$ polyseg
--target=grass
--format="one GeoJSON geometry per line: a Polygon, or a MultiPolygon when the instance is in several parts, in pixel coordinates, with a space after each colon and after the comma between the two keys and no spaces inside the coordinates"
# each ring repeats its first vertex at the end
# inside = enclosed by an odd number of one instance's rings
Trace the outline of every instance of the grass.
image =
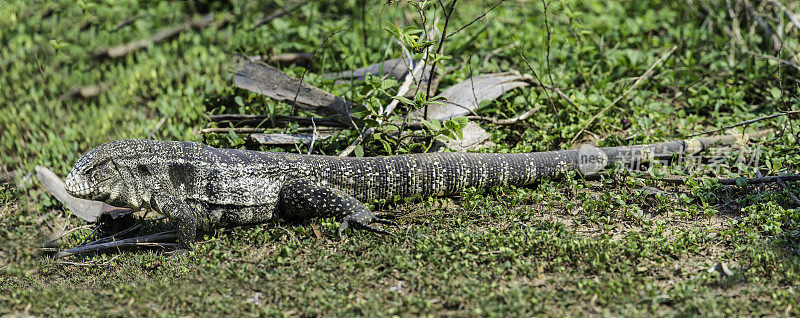
{"type": "MultiPolygon", "coordinates": [[[[285,2],[64,2],[33,4],[21,1],[2,1],[0,9],[0,177],[0,314],[29,312],[38,315],[339,315],[628,315],[798,315],[800,268],[800,211],[788,192],[800,195],[799,185],[724,187],[708,178],[796,173],[800,161],[796,121],[783,117],[752,124],[747,130],[789,127],[786,134],[755,143],[739,152],[707,154],[723,164],[703,164],[689,171],[673,164],[644,174],[620,173],[588,180],[576,175],[541,182],[533,186],[468,189],[453,197],[369,202],[376,211],[398,215],[397,239],[353,231],[340,241],[332,218],[295,224],[281,222],[209,233],[189,255],[171,257],[156,250],[124,251],[72,259],[72,266],[44,256],[36,248],[62,229],[84,225],[47,194],[31,174],[35,165],[45,165],[64,177],[81,154],[103,142],[123,138],[205,141],[213,145],[279,151],[245,143],[237,135],[202,136],[196,131],[209,125],[207,113],[290,114],[289,106],[233,88],[231,53],[266,55],[291,52],[318,52],[304,80],[357,103],[365,99],[363,83],[336,85],[319,74],[360,67],[402,54],[384,25],[415,26],[415,10],[407,3],[313,2],[254,30],[251,23],[281,7],[285,2]],[[117,59],[97,59],[94,51],[147,37],[159,30],[200,16],[214,11],[218,25],[188,32],[117,59]],[[103,90],[95,97],[67,96],[73,88],[95,85],[103,90]],[[706,270],[721,261],[735,273],[728,278],[706,270]],[[661,180],[665,173],[687,178],[680,186],[661,180]],[[644,187],[663,189],[669,194],[649,194],[644,187]],[[134,17],[132,23],[118,27],[119,22],[134,17]]],[[[732,37],[733,25],[726,1],[552,1],[545,7],[539,2],[509,0],[468,28],[446,39],[443,88],[477,74],[509,70],[531,72],[512,47],[524,55],[544,82],[560,88],[576,102],[578,108],[538,89],[516,89],[484,105],[478,114],[508,119],[539,105],[544,109],[524,122],[508,126],[483,125],[498,145],[485,152],[521,152],[566,149],[588,120],[626,90],[654,61],[676,44],[679,49],[625,99],[600,117],[578,141],[610,146],[665,141],[798,107],[798,71],[762,54],[788,60],[799,50],[798,29],[781,29],[782,51],[774,52],[755,22],[737,13],[743,43],[732,37]]],[[[493,3],[459,1],[448,30],[455,30],[488,9],[493,3]]],[[[318,144],[317,152],[335,154],[358,135],[356,131],[345,131],[343,140],[318,144]]],[[[784,16],[760,1],[751,1],[769,24],[788,23],[784,16]]],[[[76,246],[91,229],[66,235],[61,246],[76,246]]],[[[379,141],[365,142],[366,155],[389,154],[379,141]]],[[[290,65],[282,71],[300,78],[305,69],[290,65]]],[[[781,1],[789,10],[800,11],[794,2],[781,1]]],[[[430,14],[442,16],[437,4],[432,4],[430,14]]],[[[747,11],[732,1],[731,12],[747,11]]],[[[167,226],[158,222],[144,232],[167,226]]]]}

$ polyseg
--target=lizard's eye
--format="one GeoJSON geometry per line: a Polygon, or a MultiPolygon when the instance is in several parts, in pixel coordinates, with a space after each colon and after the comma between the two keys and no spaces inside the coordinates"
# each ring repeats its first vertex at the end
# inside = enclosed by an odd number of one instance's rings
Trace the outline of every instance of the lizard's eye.
{"type": "Polygon", "coordinates": [[[103,166],[102,171],[103,174],[106,175],[112,174],[114,170],[114,163],[111,161],[110,161],[105,165],[103,166]]]}

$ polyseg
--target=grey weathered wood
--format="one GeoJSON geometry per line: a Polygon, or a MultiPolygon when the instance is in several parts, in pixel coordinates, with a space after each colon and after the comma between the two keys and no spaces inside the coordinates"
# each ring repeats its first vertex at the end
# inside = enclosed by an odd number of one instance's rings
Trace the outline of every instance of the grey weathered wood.
{"type": "Polygon", "coordinates": [[[144,48],[151,44],[159,42],[173,37],[185,31],[195,28],[202,28],[211,25],[215,20],[213,14],[207,14],[195,20],[180,24],[171,28],[161,30],[150,37],[138,40],[110,48],[103,48],[96,52],[96,55],[102,57],[116,58],[124,56],[131,52],[144,48]]]}
{"type": "Polygon", "coordinates": [[[352,126],[349,124],[344,124],[340,122],[324,118],[297,117],[291,116],[276,116],[272,117],[265,115],[237,114],[222,114],[220,115],[209,115],[211,121],[219,123],[220,127],[236,126],[237,127],[250,126],[266,127],[282,127],[288,123],[295,122],[301,125],[312,126],[340,127],[344,128],[352,126]]]}
{"type": "Polygon", "coordinates": [[[301,108],[326,117],[328,119],[350,126],[353,122],[349,114],[349,110],[354,105],[343,99],[309,84],[303,82],[299,79],[288,76],[276,68],[263,63],[254,62],[241,58],[236,58],[235,85],[240,88],[281,101],[292,103],[301,108]]]}
{"type": "MultiPolygon", "coordinates": [[[[313,134],[268,134],[256,133],[254,134],[249,134],[250,138],[261,144],[268,145],[289,145],[299,143],[310,142],[313,138],[313,134]]],[[[329,133],[318,133],[316,139],[317,140],[323,140],[328,138],[332,135],[329,133]]]]}
{"type": "Polygon", "coordinates": [[[402,58],[395,58],[353,70],[324,74],[323,78],[335,79],[364,80],[368,74],[376,76],[382,76],[387,75],[392,78],[397,79],[403,79],[416,62],[412,60],[410,65],[407,65],[405,60],[402,58]]]}
{"type": "Polygon", "coordinates": [[[47,168],[42,166],[35,166],[37,178],[52,195],[58,200],[63,203],[65,207],[71,211],[80,218],[88,222],[96,222],[101,215],[105,213],[111,213],[112,216],[122,212],[127,212],[131,209],[126,209],[114,207],[102,202],[76,198],[70,195],[66,192],[65,185],[55,173],[47,168]]]}
{"type": "MultiPolygon", "coordinates": [[[[452,86],[438,95],[445,98],[444,105],[434,104],[428,106],[428,119],[434,119],[443,120],[466,115],[478,108],[480,102],[484,100],[492,100],[515,88],[528,86],[530,84],[526,81],[526,77],[521,75],[515,71],[510,72],[485,74],[475,76],[452,86]]],[[[425,109],[417,109],[410,115],[410,119],[415,120],[424,119],[425,109]]]]}

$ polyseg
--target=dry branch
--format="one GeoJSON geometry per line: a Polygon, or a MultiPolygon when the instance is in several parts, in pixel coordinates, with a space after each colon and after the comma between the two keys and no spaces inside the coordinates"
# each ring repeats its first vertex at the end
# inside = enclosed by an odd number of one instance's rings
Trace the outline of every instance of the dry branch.
{"type": "Polygon", "coordinates": [[[744,121],[718,129],[706,131],[699,133],[689,135],[689,137],[693,137],[706,134],[719,132],[725,130],[741,126],[745,126],[759,121],[773,118],[778,117],[791,115],[800,113],[800,109],[795,111],[789,111],[781,113],[774,114],[753,119],[744,121]]]}
{"type": "MultiPolygon", "coordinates": [[[[207,14],[195,20],[188,22],[160,31],[149,37],[111,48],[105,48],[101,49],[94,54],[98,57],[116,58],[124,56],[132,52],[146,47],[151,44],[159,42],[173,37],[185,31],[192,29],[197,29],[206,27],[212,24],[215,20],[213,14],[207,14]]],[[[231,16],[226,16],[226,21],[231,16]]]]}
{"type": "Polygon", "coordinates": [[[284,134],[280,133],[276,134],[266,134],[258,133],[250,134],[249,138],[263,145],[289,145],[327,139],[333,134],[328,132],[323,133],[317,132],[317,134],[284,134]]]}
{"type": "Polygon", "coordinates": [[[265,17],[258,20],[253,24],[252,28],[254,29],[266,23],[268,23],[277,18],[281,16],[305,5],[308,1],[299,0],[295,0],[290,2],[284,6],[265,17]]]}
{"type": "Polygon", "coordinates": [[[288,76],[276,68],[263,63],[254,63],[245,58],[237,58],[235,78],[235,85],[240,88],[272,98],[281,101],[292,103],[301,108],[323,116],[328,119],[350,127],[354,126],[354,120],[349,114],[352,103],[312,85],[303,82],[299,79],[288,76]]]}
{"type": "MultiPolygon", "coordinates": [[[[241,114],[223,114],[221,115],[209,115],[211,121],[216,122],[221,126],[253,126],[270,128],[283,126],[289,123],[297,123],[301,125],[312,125],[313,118],[313,124],[319,126],[345,128],[353,126],[349,124],[346,125],[340,122],[324,118],[301,117],[289,116],[276,116],[241,114]]],[[[215,132],[227,132],[227,128],[225,131],[212,131],[215,132]]],[[[207,132],[204,128],[203,132],[207,132]]]]}
{"type": "Polygon", "coordinates": [[[476,116],[467,116],[468,119],[473,120],[478,120],[487,121],[499,125],[510,125],[515,123],[519,121],[525,120],[537,112],[541,109],[540,105],[539,107],[535,107],[520,115],[512,118],[506,119],[498,119],[490,117],[476,116]]]}
{"type": "MultiPolygon", "coordinates": [[[[785,182],[791,182],[800,181],[800,175],[782,175],[778,176],[757,177],[753,178],[742,178],[749,184],[756,184],[778,182],[780,181],[785,182]]],[[[725,179],[721,179],[717,182],[724,185],[736,185],[738,180],[743,180],[739,178],[727,178],[725,179]]]]}

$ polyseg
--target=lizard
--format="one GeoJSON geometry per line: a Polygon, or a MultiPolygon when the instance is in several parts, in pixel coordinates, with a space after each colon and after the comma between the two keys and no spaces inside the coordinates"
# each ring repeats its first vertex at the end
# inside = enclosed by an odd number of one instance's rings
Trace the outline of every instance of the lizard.
{"type": "Polygon", "coordinates": [[[740,140],[740,136],[729,135],[634,146],[563,150],[531,153],[431,153],[370,157],[339,157],[217,148],[194,142],[128,139],[109,142],[92,149],[80,158],[65,180],[66,190],[70,195],[122,207],[153,209],[175,221],[179,243],[188,247],[196,240],[198,230],[209,231],[217,228],[262,223],[277,217],[289,220],[302,220],[315,217],[334,217],[341,222],[338,230],[340,237],[346,228],[358,228],[385,234],[392,234],[374,224],[395,224],[389,220],[377,216],[362,203],[383,198],[453,194],[467,187],[488,187],[505,184],[522,186],[531,184],[542,178],[580,170],[592,162],[598,168],[622,160],[646,160],[696,152],[716,143],[731,144],[740,140]]]}

